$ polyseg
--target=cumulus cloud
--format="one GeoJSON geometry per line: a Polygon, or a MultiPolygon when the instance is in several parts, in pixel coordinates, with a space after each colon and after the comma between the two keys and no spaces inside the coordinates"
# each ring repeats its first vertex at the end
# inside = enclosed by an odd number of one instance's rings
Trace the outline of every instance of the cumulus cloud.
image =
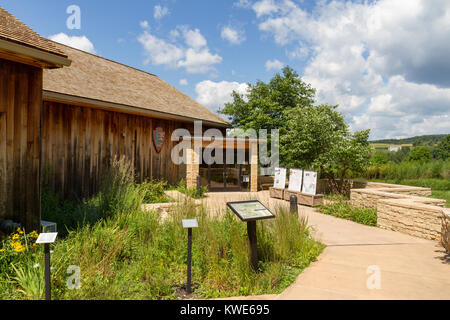
{"type": "Polygon", "coordinates": [[[288,57],[306,61],[303,78],[318,90],[317,99],[321,102],[340,105],[340,109],[349,121],[353,129],[372,128],[372,138],[392,137],[428,133],[449,132],[448,121],[450,114],[450,47],[450,1],[437,0],[431,4],[425,0],[381,0],[374,2],[345,2],[341,1],[319,2],[311,14],[290,0],[262,0],[253,4],[252,9],[259,20],[258,26],[261,31],[272,36],[277,45],[284,46],[288,57]],[[433,125],[433,120],[442,122],[433,125]]]}
{"type": "Polygon", "coordinates": [[[233,91],[243,94],[247,92],[248,86],[246,83],[232,82],[225,81],[217,82],[208,80],[197,83],[195,90],[197,95],[196,100],[200,103],[210,108],[211,110],[216,111],[224,107],[224,104],[232,101],[232,97],[231,95],[233,91]]]}
{"type": "Polygon", "coordinates": [[[49,39],[54,41],[74,48],[94,54],[96,54],[96,51],[94,46],[92,42],[85,36],[68,36],[67,34],[63,33],[59,33],[54,35],[49,36],[49,39]]]}
{"type": "Polygon", "coordinates": [[[145,64],[151,63],[154,65],[165,65],[172,68],[184,68],[189,73],[206,73],[210,71],[214,71],[214,65],[222,62],[222,58],[220,55],[211,53],[207,45],[207,41],[201,33],[199,29],[192,30],[185,26],[180,26],[169,33],[169,40],[159,38],[146,30],[138,38],[144,49],[147,57],[144,61],[145,64]],[[180,37],[184,44],[180,43],[180,37]]]}
{"type": "Polygon", "coordinates": [[[284,65],[283,63],[276,59],[272,60],[270,60],[266,61],[265,65],[266,71],[276,70],[277,71],[282,69],[284,65]]]}
{"type": "Polygon", "coordinates": [[[154,5],[154,12],[153,17],[157,20],[161,19],[169,13],[169,11],[167,7],[164,7],[160,5],[156,5],[155,7],[154,5]]]}
{"type": "Polygon", "coordinates": [[[179,84],[183,86],[187,86],[188,84],[188,83],[187,79],[180,79],[179,84]]]}
{"type": "Polygon", "coordinates": [[[222,28],[221,33],[221,38],[228,41],[230,44],[235,45],[239,44],[245,41],[246,40],[244,32],[242,30],[238,30],[230,26],[226,26],[222,28]]]}

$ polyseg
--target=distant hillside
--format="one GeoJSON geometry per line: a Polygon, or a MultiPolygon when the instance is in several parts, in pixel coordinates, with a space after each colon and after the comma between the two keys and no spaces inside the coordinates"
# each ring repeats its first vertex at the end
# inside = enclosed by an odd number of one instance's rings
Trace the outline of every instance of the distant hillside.
{"type": "Polygon", "coordinates": [[[386,139],[370,141],[370,143],[375,144],[375,143],[380,144],[393,144],[398,145],[407,144],[411,144],[415,146],[418,145],[427,145],[432,146],[437,144],[448,134],[439,134],[437,135],[429,135],[417,136],[408,138],[400,139],[386,139]]]}

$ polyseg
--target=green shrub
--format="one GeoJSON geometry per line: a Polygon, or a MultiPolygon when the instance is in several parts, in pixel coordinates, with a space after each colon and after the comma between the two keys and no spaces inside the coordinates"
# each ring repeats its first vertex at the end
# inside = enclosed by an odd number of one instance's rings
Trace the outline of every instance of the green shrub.
{"type": "Polygon", "coordinates": [[[419,146],[415,147],[410,151],[408,159],[410,161],[418,161],[422,163],[428,162],[431,158],[432,156],[429,148],[425,146],[419,146]]]}
{"type": "Polygon", "coordinates": [[[143,199],[144,203],[162,203],[169,202],[169,200],[165,193],[165,192],[168,188],[168,185],[166,181],[150,180],[142,183],[141,185],[144,190],[145,194],[143,199]]]}
{"type": "Polygon", "coordinates": [[[377,214],[376,210],[372,209],[366,209],[354,207],[346,202],[336,202],[320,206],[320,212],[322,213],[349,220],[362,224],[373,226],[377,226],[377,214]]]}
{"type": "Polygon", "coordinates": [[[429,162],[411,161],[406,161],[399,163],[390,163],[378,165],[373,165],[368,167],[363,176],[353,177],[354,178],[364,178],[370,180],[376,179],[391,180],[395,183],[407,179],[428,179],[432,178],[441,179],[450,179],[450,161],[434,160],[429,162]]]}
{"type": "Polygon", "coordinates": [[[119,160],[114,160],[108,170],[102,176],[99,195],[98,194],[100,211],[103,218],[108,218],[120,213],[130,213],[135,212],[140,209],[146,193],[143,186],[135,184],[134,169],[132,163],[122,158],[119,160]]]}
{"type": "Polygon", "coordinates": [[[190,197],[195,199],[199,199],[203,198],[205,193],[208,192],[208,187],[204,186],[201,186],[200,189],[200,194],[198,194],[197,189],[198,188],[187,188],[186,183],[184,179],[181,179],[178,184],[176,188],[176,190],[190,197]]]}

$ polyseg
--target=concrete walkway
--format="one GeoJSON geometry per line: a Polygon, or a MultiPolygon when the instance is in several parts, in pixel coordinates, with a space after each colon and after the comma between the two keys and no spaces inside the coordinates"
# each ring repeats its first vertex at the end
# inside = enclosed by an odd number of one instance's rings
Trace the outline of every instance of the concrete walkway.
{"type": "Polygon", "coordinates": [[[409,236],[400,233],[362,225],[349,221],[321,214],[308,207],[299,207],[300,215],[308,216],[309,224],[315,228],[314,237],[327,245],[322,255],[303,272],[291,286],[274,299],[450,299],[450,261],[444,250],[435,242],[409,236]],[[380,289],[369,289],[366,284],[376,268],[380,272],[380,289]]]}
{"type": "MultiPolygon", "coordinates": [[[[450,261],[443,248],[436,242],[413,237],[400,233],[362,225],[350,221],[321,214],[311,208],[300,206],[299,215],[307,217],[310,226],[314,228],[313,236],[328,246],[315,262],[314,262],[298,276],[295,282],[280,295],[273,295],[250,297],[242,297],[242,299],[450,299],[450,261]],[[379,270],[380,288],[369,289],[367,283],[369,278],[373,280],[373,270],[379,270]]],[[[274,199],[268,199],[268,194],[259,192],[257,196],[260,200],[271,207],[278,204],[285,205],[286,201],[277,203],[274,199]]],[[[217,205],[222,201],[225,195],[221,194],[210,194],[209,200],[217,205]]],[[[228,194],[228,198],[238,198],[237,194],[232,196],[228,194]]],[[[248,192],[245,197],[249,196],[248,192]]]]}

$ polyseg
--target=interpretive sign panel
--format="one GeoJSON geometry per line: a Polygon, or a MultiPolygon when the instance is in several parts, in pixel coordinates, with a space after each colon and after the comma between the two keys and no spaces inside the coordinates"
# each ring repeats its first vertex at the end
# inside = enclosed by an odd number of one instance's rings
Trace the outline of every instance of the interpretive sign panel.
{"type": "Polygon", "coordinates": [[[182,222],[183,228],[187,229],[192,228],[198,228],[198,223],[197,219],[183,219],[182,222]]]}
{"type": "Polygon", "coordinates": [[[274,188],[283,189],[285,189],[286,173],[286,168],[275,168],[275,169],[274,188]]]}
{"type": "Polygon", "coordinates": [[[275,218],[275,215],[269,210],[260,202],[256,200],[252,200],[250,201],[227,202],[227,205],[241,220],[245,222],[257,220],[275,218]]]}
{"type": "Polygon", "coordinates": [[[289,182],[288,190],[290,191],[301,192],[302,181],[303,177],[303,170],[299,169],[290,169],[289,182]]]}
{"type": "Polygon", "coordinates": [[[308,171],[304,171],[302,192],[306,194],[312,195],[316,195],[317,177],[317,172],[312,171],[308,171]]]}
{"type": "Polygon", "coordinates": [[[36,241],[37,244],[45,244],[54,243],[56,239],[58,233],[40,233],[36,241]]]}

